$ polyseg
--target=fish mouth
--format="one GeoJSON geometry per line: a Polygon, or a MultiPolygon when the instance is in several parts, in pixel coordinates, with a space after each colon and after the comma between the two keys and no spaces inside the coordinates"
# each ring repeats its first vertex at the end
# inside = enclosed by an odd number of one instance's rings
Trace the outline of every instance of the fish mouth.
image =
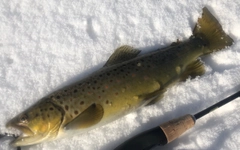
{"type": "Polygon", "coordinates": [[[12,122],[8,122],[10,123],[7,123],[6,127],[9,128],[13,128],[18,130],[19,132],[20,130],[20,134],[16,136],[15,141],[14,139],[11,143],[11,145],[17,147],[17,146],[21,146],[23,145],[19,143],[22,143],[26,139],[34,136],[34,132],[28,127],[24,125],[18,124],[13,124],[12,122]]]}

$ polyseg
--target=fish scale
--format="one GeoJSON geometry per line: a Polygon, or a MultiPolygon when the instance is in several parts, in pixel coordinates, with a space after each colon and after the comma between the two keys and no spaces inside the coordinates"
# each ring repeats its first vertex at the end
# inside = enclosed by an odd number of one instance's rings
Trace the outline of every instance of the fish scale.
{"type": "Polygon", "coordinates": [[[203,14],[201,19],[200,17],[193,31],[193,35],[186,41],[182,42],[176,42],[165,48],[154,51],[143,55],[139,55],[140,51],[129,46],[125,45],[116,49],[102,68],[84,79],[74,84],[59,90],[42,99],[36,104],[26,110],[8,122],[7,126],[16,128],[23,132],[25,136],[19,136],[12,144],[15,146],[25,146],[52,140],[76,133],[82,133],[105,124],[129,113],[143,106],[153,104],[162,98],[166,90],[177,82],[186,80],[190,76],[192,77],[199,76],[205,73],[204,65],[198,58],[202,56],[224,48],[233,44],[233,40],[223,31],[221,26],[214,16],[209,12],[207,8],[203,8],[203,14]]]}

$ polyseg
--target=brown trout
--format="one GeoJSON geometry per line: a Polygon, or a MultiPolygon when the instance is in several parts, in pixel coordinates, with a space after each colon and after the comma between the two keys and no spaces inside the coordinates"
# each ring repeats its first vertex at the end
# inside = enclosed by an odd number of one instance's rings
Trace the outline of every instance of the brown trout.
{"type": "Polygon", "coordinates": [[[103,67],[88,77],[74,84],[59,90],[43,98],[34,105],[11,120],[7,123],[7,127],[13,127],[19,129],[23,134],[11,143],[15,146],[24,146],[52,140],[78,132],[84,132],[107,123],[127,114],[143,106],[152,104],[156,102],[161,98],[168,87],[179,81],[186,80],[189,76],[193,77],[202,75],[205,71],[203,63],[198,59],[199,57],[224,48],[233,44],[233,40],[223,30],[216,18],[211,14],[207,8],[203,8],[202,17],[198,21],[193,31],[193,35],[185,42],[177,42],[165,48],[156,50],[156,51],[141,55],[138,55],[141,51],[128,46],[122,46],[115,50],[103,67]]]}

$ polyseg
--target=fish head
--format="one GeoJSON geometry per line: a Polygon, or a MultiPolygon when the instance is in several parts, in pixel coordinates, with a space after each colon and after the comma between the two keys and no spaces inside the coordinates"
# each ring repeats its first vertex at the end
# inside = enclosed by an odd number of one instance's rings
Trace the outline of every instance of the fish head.
{"type": "Polygon", "coordinates": [[[55,139],[57,137],[60,130],[63,118],[63,112],[61,108],[49,101],[43,101],[41,102],[36,104],[20,114],[15,117],[7,123],[7,127],[12,127],[17,129],[21,131],[23,133],[11,143],[14,146],[24,146],[31,145],[55,139]]]}

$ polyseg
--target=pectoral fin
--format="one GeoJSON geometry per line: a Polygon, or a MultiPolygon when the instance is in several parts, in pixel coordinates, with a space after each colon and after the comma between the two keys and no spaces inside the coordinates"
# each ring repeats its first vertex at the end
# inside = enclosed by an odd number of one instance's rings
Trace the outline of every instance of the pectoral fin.
{"type": "Polygon", "coordinates": [[[156,80],[153,80],[153,84],[152,89],[150,88],[147,89],[151,90],[146,93],[146,94],[135,96],[136,97],[142,101],[141,106],[144,106],[153,104],[160,100],[163,96],[166,91],[166,88],[164,88],[168,86],[166,85],[164,85],[156,80]]]}
{"type": "Polygon", "coordinates": [[[102,117],[103,117],[104,111],[102,106],[98,104],[93,104],[90,106],[80,114],[73,120],[66,125],[65,128],[67,130],[72,130],[86,128],[90,127],[96,124],[101,121],[102,117]]]}
{"type": "Polygon", "coordinates": [[[110,56],[108,60],[104,66],[105,68],[105,66],[109,66],[120,63],[121,62],[123,62],[131,59],[136,57],[141,51],[133,48],[133,47],[127,45],[123,45],[125,46],[122,46],[116,49],[114,53],[110,56]]]}
{"type": "Polygon", "coordinates": [[[154,104],[163,98],[164,94],[166,91],[166,89],[160,89],[156,91],[148,94],[139,96],[139,98],[143,99],[143,103],[142,106],[146,106],[154,104]]]}
{"type": "Polygon", "coordinates": [[[164,96],[164,93],[168,90],[165,89],[161,89],[163,90],[160,90],[155,93],[155,94],[158,95],[151,99],[151,100],[147,105],[147,106],[152,105],[156,103],[161,100],[164,96]],[[156,94],[156,93],[157,93],[158,94],[156,94]]]}

